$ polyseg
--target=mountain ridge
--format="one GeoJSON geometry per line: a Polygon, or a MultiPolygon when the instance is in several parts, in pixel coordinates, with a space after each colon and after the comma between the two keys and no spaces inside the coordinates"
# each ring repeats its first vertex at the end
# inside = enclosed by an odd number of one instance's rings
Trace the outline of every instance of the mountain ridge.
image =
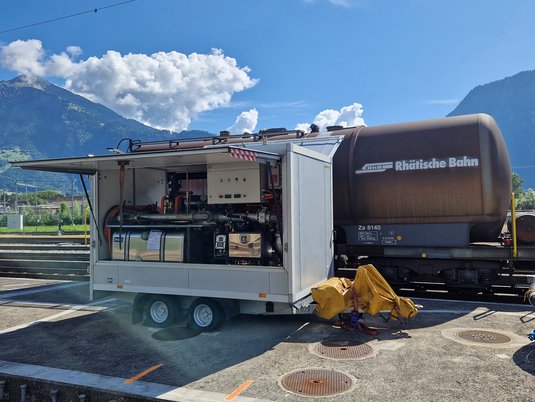
{"type": "MultiPolygon", "coordinates": [[[[13,160],[37,159],[105,154],[107,148],[114,147],[125,137],[145,141],[201,137],[215,135],[205,131],[195,130],[178,133],[155,129],[131,119],[126,119],[104,106],[68,91],[41,78],[21,75],[11,80],[0,81],[0,188],[14,190],[18,180],[68,188],[72,185],[65,175],[36,173],[19,169],[10,169],[7,161],[13,160]]],[[[527,70],[506,78],[474,87],[448,116],[477,113],[487,113],[494,117],[500,127],[508,148],[514,170],[522,176],[525,187],[535,188],[535,74],[535,70],[527,70]]]]}
{"type": "Polygon", "coordinates": [[[41,184],[58,184],[66,180],[64,175],[50,174],[39,174],[19,169],[10,169],[7,161],[12,160],[40,159],[49,158],[84,156],[88,154],[105,154],[107,148],[114,147],[125,137],[145,141],[195,137],[214,135],[208,132],[196,130],[178,133],[153,128],[131,119],[126,119],[108,108],[37,77],[22,75],[13,79],[0,82],[0,187],[14,190],[17,181],[44,182],[41,184]]]}
{"type": "Polygon", "coordinates": [[[535,70],[527,70],[502,79],[478,86],[472,89],[448,116],[476,113],[486,113],[491,115],[496,121],[504,137],[509,153],[513,169],[517,173],[523,178],[525,187],[535,188],[535,70]]]}

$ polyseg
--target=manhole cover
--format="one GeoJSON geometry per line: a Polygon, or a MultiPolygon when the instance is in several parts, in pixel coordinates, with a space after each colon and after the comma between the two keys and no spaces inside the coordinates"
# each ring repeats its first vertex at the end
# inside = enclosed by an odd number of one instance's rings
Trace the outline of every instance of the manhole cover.
{"type": "Polygon", "coordinates": [[[302,396],[312,396],[316,397],[325,396],[330,396],[345,392],[351,387],[352,381],[350,377],[345,374],[334,370],[320,369],[303,369],[284,375],[281,380],[282,387],[289,391],[302,396]]]}
{"type": "Polygon", "coordinates": [[[373,348],[367,344],[352,340],[327,340],[315,345],[314,350],[318,355],[329,358],[336,359],[358,359],[367,357],[373,355],[373,348]]]}
{"type": "Polygon", "coordinates": [[[493,344],[499,344],[508,343],[513,340],[508,336],[503,334],[490,331],[476,330],[464,330],[466,331],[461,331],[456,334],[459,338],[469,341],[478,343],[493,344]]]}

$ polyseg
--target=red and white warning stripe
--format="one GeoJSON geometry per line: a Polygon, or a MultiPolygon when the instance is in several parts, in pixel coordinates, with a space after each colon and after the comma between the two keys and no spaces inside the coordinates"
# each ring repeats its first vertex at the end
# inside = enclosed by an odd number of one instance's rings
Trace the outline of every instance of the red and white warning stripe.
{"type": "Polygon", "coordinates": [[[230,153],[233,158],[254,162],[256,162],[256,153],[253,151],[247,150],[240,148],[230,148],[230,153]]]}

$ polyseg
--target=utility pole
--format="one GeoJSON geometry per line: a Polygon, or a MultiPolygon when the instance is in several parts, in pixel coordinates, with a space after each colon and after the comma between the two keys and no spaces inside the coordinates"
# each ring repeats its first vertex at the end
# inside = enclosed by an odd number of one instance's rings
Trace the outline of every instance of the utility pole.
{"type": "Polygon", "coordinates": [[[35,188],[37,187],[34,185],[23,183],[16,182],[16,194],[15,209],[18,214],[18,187],[20,186],[24,186],[25,188],[26,205],[30,205],[28,197],[28,187],[36,189],[35,188]]]}
{"type": "Polygon", "coordinates": [[[71,222],[73,226],[74,224],[74,187],[76,180],[77,179],[73,179],[71,185],[71,222]]]}
{"type": "MultiPolygon", "coordinates": [[[[86,224],[85,223],[85,219],[84,221],[85,213],[85,194],[82,194],[81,201],[81,209],[82,223],[86,224]]],[[[80,179],[83,180],[83,177],[80,179]]]]}
{"type": "Polygon", "coordinates": [[[16,186],[16,190],[15,207],[15,213],[18,214],[18,187],[19,173],[20,169],[17,169],[16,186]]]}
{"type": "Polygon", "coordinates": [[[35,204],[35,215],[37,216],[38,209],[37,207],[38,205],[37,198],[38,200],[37,191],[36,181],[34,179],[34,188],[35,204]]]}

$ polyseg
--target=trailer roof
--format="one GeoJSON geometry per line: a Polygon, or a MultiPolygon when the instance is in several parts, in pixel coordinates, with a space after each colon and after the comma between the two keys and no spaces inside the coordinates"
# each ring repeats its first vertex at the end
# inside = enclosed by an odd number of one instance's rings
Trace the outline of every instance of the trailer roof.
{"type": "Polygon", "coordinates": [[[19,167],[29,170],[92,175],[101,170],[110,170],[117,169],[124,164],[131,168],[156,168],[167,169],[188,166],[228,162],[234,159],[249,161],[260,163],[265,163],[269,160],[279,160],[280,156],[274,153],[236,146],[223,146],[189,150],[184,150],[164,152],[112,154],[107,155],[52,159],[10,162],[13,167],[19,167]]]}

